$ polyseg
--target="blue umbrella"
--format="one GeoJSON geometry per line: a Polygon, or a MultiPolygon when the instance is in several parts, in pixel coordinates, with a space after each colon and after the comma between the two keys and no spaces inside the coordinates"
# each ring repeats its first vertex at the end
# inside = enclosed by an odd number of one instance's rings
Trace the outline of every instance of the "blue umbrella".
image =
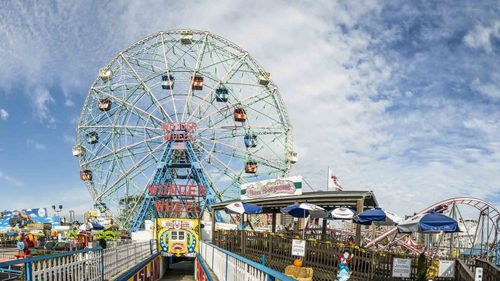
{"type": "Polygon", "coordinates": [[[303,203],[299,204],[294,204],[281,208],[281,212],[284,213],[291,215],[292,217],[303,218],[310,217],[308,216],[315,217],[327,218],[327,213],[325,209],[316,205],[309,203],[303,203]]]}
{"type": "Polygon", "coordinates": [[[255,204],[246,203],[242,202],[235,202],[225,206],[225,210],[227,213],[246,214],[257,214],[262,212],[263,208],[262,207],[255,204]]]}
{"type": "Polygon", "coordinates": [[[458,222],[454,219],[448,216],[439,213],[433,212],[422,214],[422,215],[415,216],[403,222],[397,226],[399,232],[408,233],[416,232],[425,233],[433,233],[442,232],[449,233],[460,232],[458,222]]]}
{"type": "Polygon", "coordinates": [[[375,209],[370,209],[366,211],[360,213],[355,216],[354,215],[353,221],[358,224],[366,225],[370,225],[374,222],[378,222],[385,221],[387,217],[385,212],[382,209],[378,208],[373,208],[375,209]]]}

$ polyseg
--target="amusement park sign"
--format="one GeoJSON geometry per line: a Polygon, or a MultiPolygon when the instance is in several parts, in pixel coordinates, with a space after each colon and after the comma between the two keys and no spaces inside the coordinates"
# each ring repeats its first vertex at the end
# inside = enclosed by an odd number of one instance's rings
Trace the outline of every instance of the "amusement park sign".
{"type": "Polygon", "coordinates": [[[178,122],[174,123],[165,123],[161,126],[164,131],[164,139],[167,141],[184,141],[193,139],[193,133],[197,127],[196,123],[192,122],[178,122]]]}
{"type": "Polygon", "coordinates": [[[267,180],[251,183],[241,185],[241,200],[245,200],[257,198],[268,197],[284,196],[289,195],[302,195],[302,176],[296,176],[292,177],[277,179],[267,180]]]}

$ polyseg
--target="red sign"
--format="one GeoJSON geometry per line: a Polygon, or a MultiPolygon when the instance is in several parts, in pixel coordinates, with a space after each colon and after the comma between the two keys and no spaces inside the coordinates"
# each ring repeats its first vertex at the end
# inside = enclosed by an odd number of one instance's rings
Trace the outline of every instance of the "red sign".
{"type": "Polygon", "coordinates": [[[162,129],[165,131],[192,131],[196,130],[197,126],[198,125],[194,122],[175,122],[171,123],[165,123],[162,125],[162,129]]]}
{"type": "Polygon", "coordinates": [[[148,186],[149,196],[177,196],[198,197],[206,197],[207,193],[206,186],[202,185],[178,185],[169,183],[169,184],[156,185],[152,185],[148,186]]]}
{"type": "Polygon", "coordinates": [[[190,200],[180,201],[173,201],[169,199],[156,199],[154,203],[155,204],[155,208],[157,212],[176,213],[199,213],[199,207],[197,202],[195,201],[190,200]]]}
{"type": "Polygon", "coordinates": [[[196,276],[197,276],[196,280],[201,281],[207,281],[208,279],[205,272],[198,259],[196,259],[196,276]]]}
{"type": "Polygon", "coordinates": [[[161,126],[165,133],[163,138],[168,141],[178,141],[193,140],[193,131],[195,131],[198,125],[194,122],[174,122],[172,123],[165,123],[161,126]]]}

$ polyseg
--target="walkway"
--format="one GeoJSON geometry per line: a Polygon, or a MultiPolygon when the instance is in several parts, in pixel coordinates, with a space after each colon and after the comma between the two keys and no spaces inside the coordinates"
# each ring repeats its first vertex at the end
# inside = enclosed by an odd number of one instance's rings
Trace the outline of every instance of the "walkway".
{"type": "Polygon", "coordinates": [[[181,281],[193,281],[195,280],[194,275],[194,263],[191,261],[183,261],[170,265],[170,269],[166,272],[165,277],[160,281],[168,281],[168,280],[172,281],[176,280],[181,281]]]}

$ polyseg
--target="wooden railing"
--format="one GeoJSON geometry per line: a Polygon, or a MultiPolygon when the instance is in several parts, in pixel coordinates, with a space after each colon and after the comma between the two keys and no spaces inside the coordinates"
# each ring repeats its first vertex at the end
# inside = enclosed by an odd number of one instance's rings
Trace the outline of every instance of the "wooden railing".
{"type": "MultiPolygon", "coordinates": [[[[418,258],[404,253],[398,254],[363,249],[356,246],[349,246],[344,243],[327,242],[310,239],[306,241],[306,251],[303,261],[303,266],[314,268],[314,281],[334,281],[337,273],[338,258],[345,250],[354,254],[350,266],[352,274],[350,280],[356,281],[379,280],[406,280],[392,277],[393,263],[393,258],[411,258],[411,275],[409,280],[414,280],[417,272],[418,258]]],[[[245,231],[216,231],[213,238],[213,244],[259,263],[265,255],[266,265],[278,271],[283,272],[286,265],[292,264],[295,257],[291,255],[292,242],[290,238],[285,235],[245,231]]],[[[464,281],[470,281],[470,270],[464,262],[456,263],[457,276],[464,281]]],[[[452,280],[449,278],[437,278],[433,280],[452,280]]]]}
{"type": "MultiPolygon", "coordinates": [[[[303,266],[314,268],[314,281],[326,281],[335,280],[338,263],[338,256],[345,251],[351,252],[354,256],[350,266],[352,272],[352,276],[351,280],[391,280],[393,257],[403,257],[403,255],[387,255],[383,253],[372,251],[368,251],[355,246],[351,247],[341,243],[321,242],[314,240],[306,240],[306,254],[303,260],[303,266]]],[[[292,264],[295,257],[291,256],[291,240],[283,235],[283,236],[277,234],[240,231],[217,231],[214,237],[214,243],[220,247],[244,256],[255,261],[260,261],[265,254],[268,266],[277,270],[283,272],[286,265],[292,264]],[[242,246],[240,241],[245,241],[242,246]]],[[[417,262],[415,257],[412,257],[412,275],[415,275],[416,271],[417,262]]]]}
{"type": "Polygon", "coordinates": [[[491,262],[486,260],[477,259],[475,265],[476,268],[480,266],[483,270],[483,281],[496,281],[500,280],[500,269],[491,262]]]}
{"type": "Polygon", "coordinates": [[[457,260],[455,264],[455,280],[458,281],[474,281],[474,276],[472,272],[470,270],[466,263],[460,260],[457,260]]]}

